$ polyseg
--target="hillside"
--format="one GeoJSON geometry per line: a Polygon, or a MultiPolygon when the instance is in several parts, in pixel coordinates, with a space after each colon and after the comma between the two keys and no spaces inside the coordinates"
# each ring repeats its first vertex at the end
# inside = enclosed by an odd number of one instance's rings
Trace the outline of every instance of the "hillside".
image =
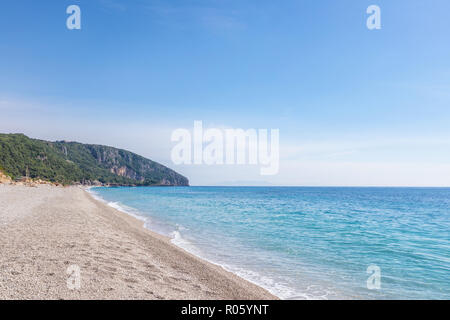
{"type": "Polygon", "coordinates": [[[25,177],[66,184],[105,185],[148,186],[152,185],[185,186],[189,185],[188,179],[174,171],[158,163],[128,151],[106,146],[82,144],[81,143],[60,141],[54,142],[32,139],[22,134],[0,134],[0,170],[13,179],[25,177]]]}

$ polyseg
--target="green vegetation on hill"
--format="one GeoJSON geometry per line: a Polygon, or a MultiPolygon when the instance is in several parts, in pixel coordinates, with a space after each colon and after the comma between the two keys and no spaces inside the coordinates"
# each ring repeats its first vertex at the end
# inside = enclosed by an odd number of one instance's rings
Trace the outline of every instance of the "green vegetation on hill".
{"type": "Polygon", "coordinates": [[[63,141],[51,142],[29,138],[22,134],[0,134],[0,170],[14,179],[26,177],[67,184],[73,184],[77,183],[89,185],[94,184],[123,185],[134,185],[138,186],[151,185],[189,185],[188,179],[172,170],[160,164],[128,151],[100,145],[90,145],[73,142],[67,142],[63,141]]]}

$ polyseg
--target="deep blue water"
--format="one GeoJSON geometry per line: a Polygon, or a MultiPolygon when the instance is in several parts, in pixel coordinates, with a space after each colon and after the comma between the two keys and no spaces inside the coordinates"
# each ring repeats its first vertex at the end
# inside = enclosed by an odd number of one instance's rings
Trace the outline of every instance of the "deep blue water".
{"type": "Polygon", "coordinates": [[[173,238],[174,243],[193,253],[220,265],[233,272],[268,289],[282,298],[333,299],[337,298],[366,299],[450,299],[450,188],[333,188],[293,187],[147,187],[135,188],[122,187],[118,188],[92,188],[92,192],[113,205],[145,219],[148,228],[173,238]],[[376,265],[381,269],[380,289],[368,290],[367,284],[369,265],[376,265]]]}

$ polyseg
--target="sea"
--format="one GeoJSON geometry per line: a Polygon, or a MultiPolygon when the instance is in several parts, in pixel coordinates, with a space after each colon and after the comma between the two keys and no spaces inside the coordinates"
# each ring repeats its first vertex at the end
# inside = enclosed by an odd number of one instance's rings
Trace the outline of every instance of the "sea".
{"type": "Polygon", "coordinates": [[[450,188],[292,187],[200,187],[99,187],[88,190],[97,198],[120,210],[143,220],[146,228],[169,237],[174,244],[193,254],[218,265],[266,289],[282,299],[450,299],[450,188]]]}

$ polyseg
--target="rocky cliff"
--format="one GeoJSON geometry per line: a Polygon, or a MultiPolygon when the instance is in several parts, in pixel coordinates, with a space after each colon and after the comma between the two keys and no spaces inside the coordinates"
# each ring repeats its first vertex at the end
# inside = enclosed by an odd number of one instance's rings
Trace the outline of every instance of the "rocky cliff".
{"type": "Polygon", "coordinates": [[[168,168],[158,163],[128,151],[111,147],[99,145],[92,145],[62,141],[52,142],[28,138],[21,134],[0,134],[0,168],[5,174],[14,179],[26,177],[68,184],[145,186],[155,185],[174,186],[186,186],[190,184],[187,178],[168,168]]]}

